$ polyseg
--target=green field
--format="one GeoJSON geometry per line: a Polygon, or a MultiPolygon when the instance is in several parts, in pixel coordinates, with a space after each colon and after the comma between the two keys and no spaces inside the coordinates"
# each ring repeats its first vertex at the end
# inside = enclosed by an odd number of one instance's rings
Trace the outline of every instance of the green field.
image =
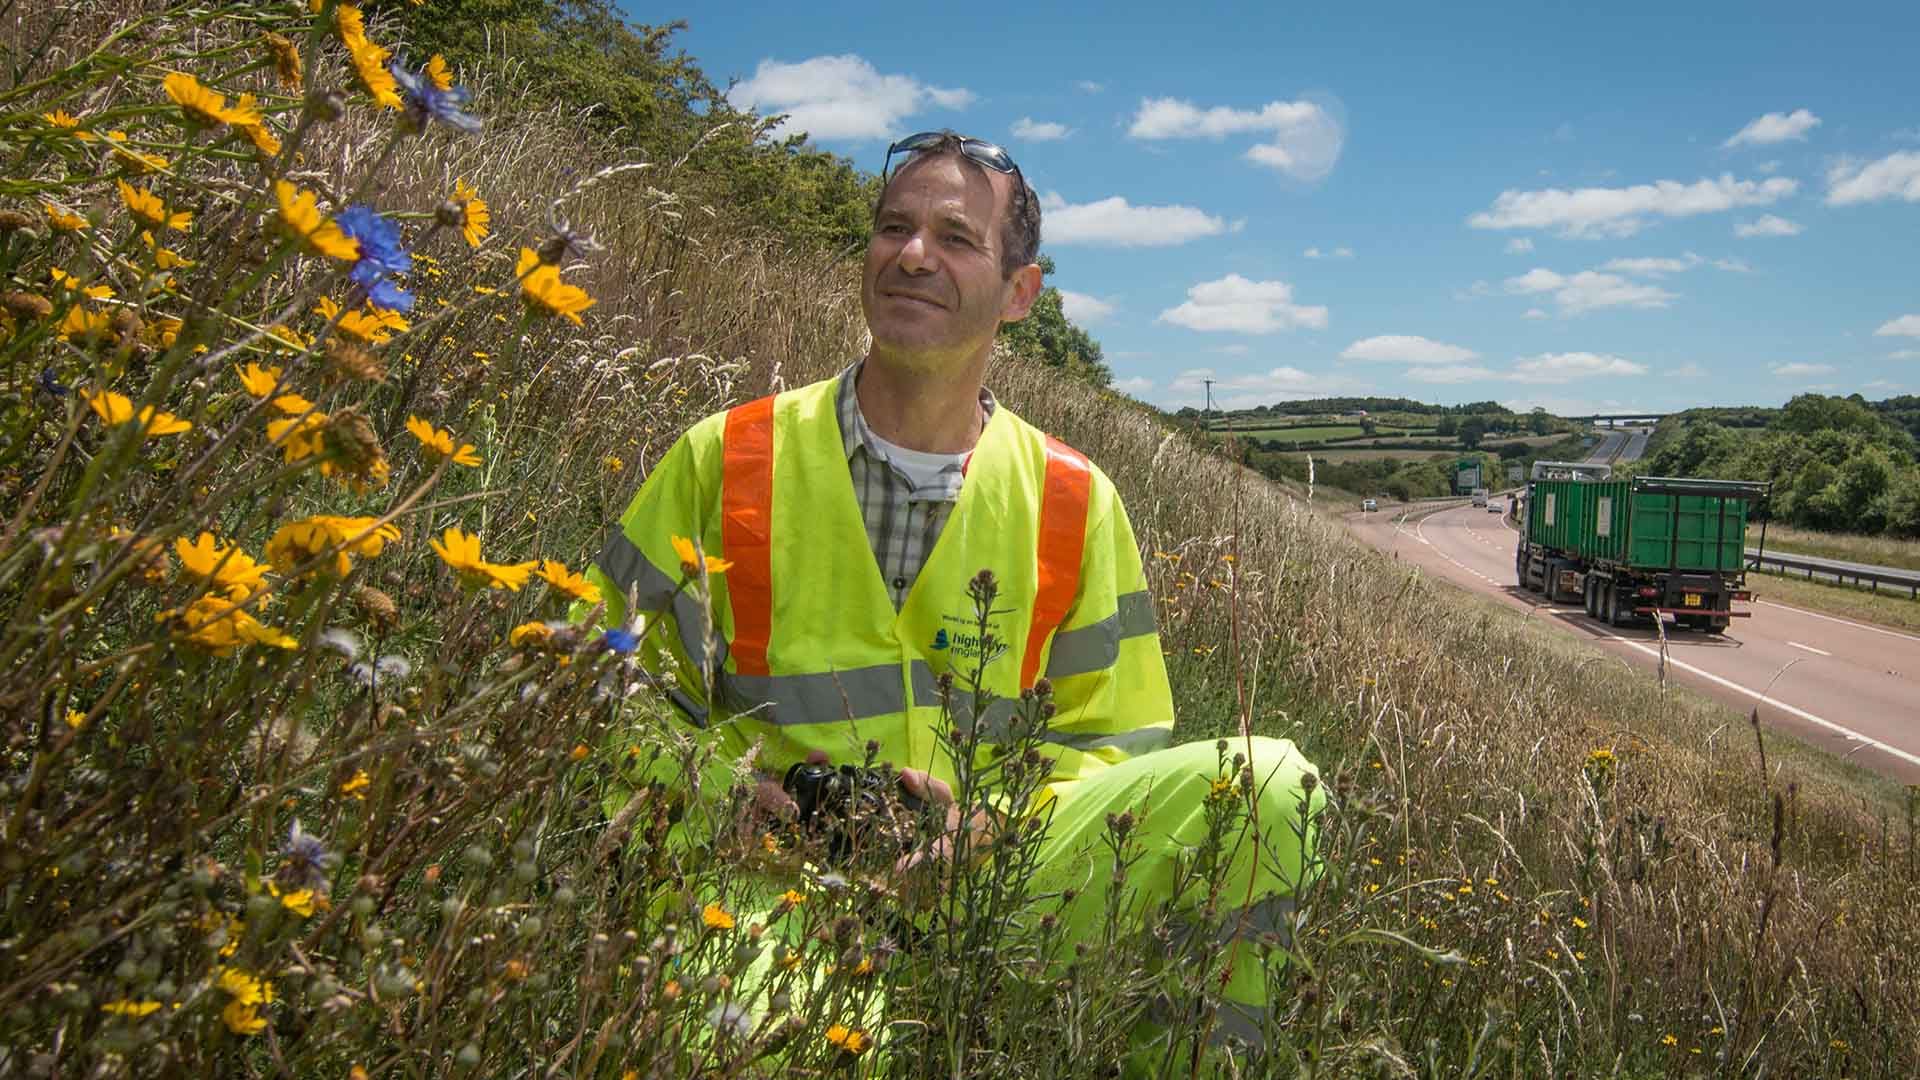
{"type": "Polygon", "coordinates": [[[1333,463],[1366,460],[1401,459],[1410,461],[1450,459],[1456,455],[1449,453],[1438,453],[1414,450],[1361,448],[1353,449],[1342,448],[1322,451],[1318,450],[1312,452],[1314,459],[1333,463]]]}
{"type": "Polygon", "coordinates": [[[1237,433],[1254,438],[1304,442],[1322,442],[1337,439],[1354,438],[1364,435],[1364,430],[1357,424],[1343,425],[1291,425],[1250,430],[1237,433]]]}

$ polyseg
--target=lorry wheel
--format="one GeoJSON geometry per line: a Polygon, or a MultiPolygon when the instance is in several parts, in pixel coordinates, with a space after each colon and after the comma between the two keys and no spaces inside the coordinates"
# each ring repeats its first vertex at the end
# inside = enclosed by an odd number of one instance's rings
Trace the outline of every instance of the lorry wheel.
{"type": "Polygon", "coordinates": [[[1625,625],[1632,614],[1629,610],[1623,609],[1621,594],[1609,583],[1605,588],[1605,598],[1603,602],[1604,618],[1609,625],[1617,628],[1625,625]]]}
{"type": "Polygon", "coordinates": [[[1583,601],[1584,613],[1589,617],[1597,617],[1597,607],[1596,582],[1588,578],[1583,590],[1583,601]]]}
{"type": "Polygon", "coordinates": [[[1558,559],[1547,559],[1544,565],[1541,591],[1548,603],[1557,603],[1559,598],[1557,584],[1562,561],[1558,559]]]}

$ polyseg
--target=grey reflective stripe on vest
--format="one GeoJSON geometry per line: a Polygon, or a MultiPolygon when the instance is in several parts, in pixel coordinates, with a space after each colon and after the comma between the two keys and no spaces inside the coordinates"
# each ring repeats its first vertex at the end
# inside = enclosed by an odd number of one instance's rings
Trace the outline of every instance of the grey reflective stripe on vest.
{"type": "Polygon", "coordinates": [[[1120,642],[1126,638],[1155,633],[1154,610],[1150,594],[1143,590],[1120,595],[1115,614],[1098,622],[1069,631],[1061,631],[1054,634],[1045,677],[1056,679],[1108,669],[1118,662],[1120,642]]]}
{"type": "MultiPolygon", "coordinates": [[[[1208,1031],[1209,1046],[1219,1047],[1230,1038],[1254,1048],[1263,1048],[1265,1044],[1265,1027],[1273,1010],[1222,998],[1208,1031]]],[[[1155,1023],[1170,1027],[1176,1024],[1192,1022],[1186,1010],[1177,1010],[1165,995],[1157,995],[1148,1006],[1148,1017],[1155,1023]]]]}
{"type": "Polygon", "coordinates": [[[624,533],[624,528],[616,523],[596,563],[623,596],[632,594],[636,611],[628,611],[629,620],[634,614],[661,610],[671,598],[673,615],[683,650],[696,667],[718,669],[726,654],[724,641],[715,641],[719,651],[709,666],[706,655],[706,614],[697,597],[652,564],[624,533]]]}
{"type": "MultiPolygon", "coordinates": [[[[1213,927],[1208,947],[1216,948],[1234,939],[1257,940],[1268,934],[1278,939],[1275,943],[1282,948],[1291,947],[1294,916],[1298,907],[1293,896],[1275,894],[1244,909],[1236,909],[1223,915],[1213,927]]],[[[1175,919],[1171,924],[1173,935],[1168,948],[1177,950],[1195,946],[1203,935],[1201,925],[1195,922],[1175,919]]]]}
{"type": "Polygon", "coordinates": [[[1171,727],[1147,727],[1119,733],[1072,733],[1048,731],[1042,737],[1045,742],[1076,750],[1117,749],[1130,756],[1138,756],[1165,748],[1170,745],[1171,727]]]}
{"type": "Polygon", "coordinates": [[[752,676],[723,671],[716,675],[716,684],[730,713],[751,715],[777,725],[832,723],[903,712],[906,704],[900,665],[894,663],[838,671],[774,676],[752,676]]]}

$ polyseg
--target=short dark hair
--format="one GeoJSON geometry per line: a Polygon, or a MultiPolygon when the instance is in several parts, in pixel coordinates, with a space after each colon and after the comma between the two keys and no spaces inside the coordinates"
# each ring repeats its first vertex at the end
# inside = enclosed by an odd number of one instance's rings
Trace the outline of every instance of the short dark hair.
{"type": "MultiPolygon", "coordinates": [[[[1001,268],[1004,276],[1009,276],[1019,268],[1036,262],[1041,238],[1041,210],[1037,195],[1017,167],[1010,175],[1013,182],[1006,203],[1007,214],[1001,230],[1001,268]]],[[[984,175],[988,170],[961,152],[962,135],[944,130],[939,142],[915,152],[887,177],[878,195],[874,209],[875,219],[884,207],[888,188],[909,165],[925,158],[944,155],[956,157],[968,166],[984,175]]]]}

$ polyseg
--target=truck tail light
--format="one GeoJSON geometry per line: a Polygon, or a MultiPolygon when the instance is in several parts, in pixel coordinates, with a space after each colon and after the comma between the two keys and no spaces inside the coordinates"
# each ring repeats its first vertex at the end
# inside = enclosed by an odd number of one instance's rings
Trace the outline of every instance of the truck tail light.
{"type": "Polygon", "coordinates": [[[1659,596],[1659,591],[1656,587],[1650,586],[1642,586],[1637,591],[1637,596],[1650,598],[1659,596]]]}
{"type": "Polygon", "coordinates": [[[1732,595],[1732,599],[1736,601],[1749,602],[1753,601],[1753,592],[1745,590],[1735,591],[1732,595]]]}

